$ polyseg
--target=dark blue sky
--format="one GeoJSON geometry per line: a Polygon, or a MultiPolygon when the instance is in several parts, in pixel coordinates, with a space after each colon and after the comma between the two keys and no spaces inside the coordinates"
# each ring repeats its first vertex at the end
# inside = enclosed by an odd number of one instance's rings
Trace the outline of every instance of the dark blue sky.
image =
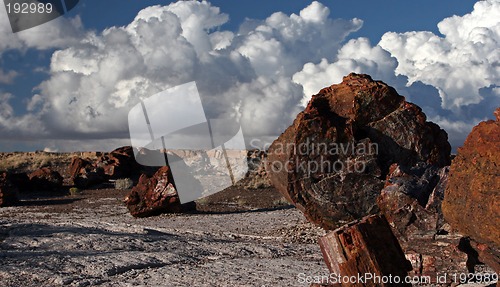
{"type": "MultiPolygon", "coordinates": [[[[370,73],[380,73],[379,78],[390,82],[392,77],[399,75],[398,89],[405,89],[406,80],[412,77],[412,81],[420,81],[419,88],[411,87],[406,92],[425,93],[427,98],[415,98],[429,116],[449,127],[448,132],[454,136],[456,146],[461,143],[472,126],[481,120],[491,116],[489,112],[471,111],[470,104],[493,106],[500,101],[497,96],[500,90],[496,82],[496,77],[489,72],[497,66],[494,55],[496,48],[488,43],[496,38],[495,21],[498,3],[491,0],[483,0],[474,8],[475,0],[425,0],[415,1],[381,0],[363,0],[353,1],[325,0],[320,2],[330,9],[329,19],[360,19],[364,22],[360,30],[334,27],[330,24],[315,28],[309,32],[330,31],[337,29],[350,29],[347,37],[341,43],[329,36],[320,43],[308,40],[295,47],[282,42],[283,52],[267,50],[280,63],[287,64],[288,81],[292,82],[291,75],[297,75],[306,63],[317,65],[314,77],[304,74],[300,85],[304,86],[304,93],[311,94],[306,88],[316,89],[314,81],[319,77],[328,78],[322,85],[331,84],[333,76],[354,71],[370,73]],[[339,50],[328,50],[328,54],[315,59],[301,58],[296,53],[312,54],[311,49],[325,52],[321,48],[332,43],[341,47],[351,39],[368,38],[371,44],[363,40],[346,48],[344,58],[337,63],[319,63],[322,57],[329,57],[330,62],[339,50]],[[447,17],[449,21],[445,24],[448,30],[446,38],[439,31],[437,25],[447,17]],[[385,38],[385,43],[377,45],[386,32],[406,33],[411,32],[416,36],[397,34],[385,38]],[[377,53],[375,47],[384,49],[389,54],[377,53]],[[474,76],[463,82],[464,76],[473,72],[474,76]],[[454,89],[457,80],[465,89],[454,89]],[[409,39],[418,45],[410,46],[404,43],[409,39]],[[425,35],[433,35],[433,39],[426,43],[425,35]],[[465,19],[474,11],[473,21],[465,19]],[[481,49],[471,49],[478,43],[482,45],[481,49]],[[399,62],[398,71],[391,61],[399,62]],[[452,33],[467,35],[463,39],[452,33]],[[485,100],[479,99],[478,89],[485,100]],[[461,99],[465,101],[464,107],[460,107],[461,99]],[[460,16],[453,20],[449,18],[455,15],[460,16]],[[287,56],[286,51],[295,51],[287,56]],[[418,33],[425,30],[432,33],[418,33]],[[292,69],[295,62],[301,62],[292,69]],[[462,64],[459,59],[467,59],[462,64]],[[477,59],[489,59],[484,62],[477,59]],[[442,99],[448,99],[447,105],[442,99]],[[439,75],[435,74],[437,67],[439,75]]],[[[59,71],[50,68],[55,48],[36,49],[36,42],[44,41],[30,34],[33,43],[19,42],[17,47],[3,44],[16,39],[4,26],[0,29],[0,53],[0,106],[14,109],[13,116],[4,120],[9,136],[2,132],[2,116],[0,112],[0,133],[12,143],[10,147],[0,141],[0,150],[30,150],[45,144],[36,142],[37,137],[29,138],[30,132],[18,133],[12,128],[13,124],[26,119],[24,115],[39,117],[41,121],[50,117],[51,112],[41,113],[28,109],[28,102],[36,97],[44,97],[45,103],[55,104],[62,92],[67,96],[79,88],[73,75],[63,68],[67,77],[75,81],[50,92],[38,90],[38,86],[51,80],[59,71]],[[12,80],[5,77],[12,72],[18,73],[12,80]]],[[[69,18],[80,17],[83,27],[79,32],[86,41],[88,34],[100,39],[104,37],[100,32],[107,28],[125,26],[131,23],[139,11],[153,5],[168,5],[176,1],[104,0],[80,0],[79,4],[63,17],[69,18]]],[[[219,30],[237,32],[246,19],[263,20],[275,12],[299,14],[301,10],[311,5],[312,0],[276,1],[248,0],[214,0],[209,2],[229,16],[229,20],[219,30]]],[[[63,65],[85,66],[96,59],[84,56],[91,52],[106,58],[111,47],[89,48],[78,41],[71,42],[72,47],[52,45],[62,50],[68,48],[80,52],[83,58],[77,59],[66,56],[63,65]]],[[[279,69],[269,66],[271,62],[259,61],[267,58],[270,54],[259,54],[253,58],[250,54],[258,50],[261,43],[256,40],[255,46],[232,43],[232,49],[248,58],[258,75],[257,67],[267,67],[266,71],[279,69]]],[[[66,137],[56,129],[48,132],[47,138],[56,141],[79,134],[79,138],[86,139],[85,128],[79,130],[76,124],[74,133],[65,130],[66,137]]],[[[63,115],[58,115],[60,119],[42,123],[43,126],[52,128],[65,119],[63,115]]],[[[116,88],[117,82],[106,78],[105,84],[116,88]]],[[[100,86],[85,75],[80,78],[100,86]]],[[[130,60],[122,57],[121,62],[113,63],[119,65],[130,60]]],[[[240,35],[240,39],[255,41],[244,35],[240,35]]],[[[152,33],[152,27],[146,27],[146,32],[152,33]]],[[[96,61],[102,64],[102,57],[96,61]]],[[[198,13],[194,9],[189,13],[198,13]]]]}
{"type": "MultiPolygon", "coordinates": [[[[346,1],[335,0],[319,1],[330,8],[332,18],[341,18],[350,19],[355,17],[364,20],[364,27],[356,34],[351,37],[367,37],[375,44],[385,32],[428,31],[438,33],[437,23],[447,17],[454,15],[462,15],[471,11],[476,0],[431,0],[408,1],[386,0],[375,1],[370,0],[346,1]]],[[[67,15],[71,16],[81,15],[85,27],[98,30],[111,26],[119,26],[128,24],[141,9],[153,5],[166,5],[174,1],[160,1],[156,0],[146,1],[114,0],[82,0],[78,6],[67,15]]],[[[279,1],[240,0],[236,1],[227,0],[208,1],[220,8],[222,12],[230,15],[230,21],[223,28],[235,31],[245,18],[258,19],[264,19],[274,12],[280,11],[288,14],[297,13],[312,2],[307,0],[279,1]]]]}

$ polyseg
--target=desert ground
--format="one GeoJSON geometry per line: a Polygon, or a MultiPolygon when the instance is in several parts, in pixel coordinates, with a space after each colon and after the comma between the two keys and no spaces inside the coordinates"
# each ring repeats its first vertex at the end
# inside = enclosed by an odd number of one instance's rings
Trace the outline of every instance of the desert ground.
{"type": "Polygon", "coordinates": [[[128,191],[103,189],[99,190],[84,190],[81,194],[50,197],[31,195],[23,199],[22,206],[0,208],[0,282],[4,287],[31,286],[310,286],[303,280],[305,274],[311,276],[328,274],[315,239],[324,232],[307,222],[299,211],[281,201],[276,191],[272,189],[249,191],[228,190],[199,202],[197,210],[186,214],[169,214],[146,218],[132,218],[122,201],[128,191]]]}

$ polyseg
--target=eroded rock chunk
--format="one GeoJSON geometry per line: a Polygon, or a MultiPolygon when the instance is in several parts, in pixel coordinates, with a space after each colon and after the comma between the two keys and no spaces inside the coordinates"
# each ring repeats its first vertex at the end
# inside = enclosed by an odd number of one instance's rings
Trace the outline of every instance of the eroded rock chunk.
{"type": "Polygon", "coordinates": [[[449,180],[445,193],[444,201],[442,207],[445,218],[455,229],[479,242],[489,244],[496,249],[500,249],[500,107],[495,111],[496,121],[491,120],[479,123],[468,136],[463,146],[458,149],[458,153],[451,166],[449,180]]]}
{"type": "Polygon", "coordinates": [[[58,172],[51,169],[47,167],[43,167],[29,174],[30,183],[33,190],[38,191],[60,191],[62,187],[63,183],[63,178],[58,172]]]}
{"type": "Polygon", "coordinates": [[[323,89],[312,98],[305,110],[298,115],[294,122],[269,148],[266,167],[272,184],[292,203],[302,211],[309,220],[327,229],[334,229],[340,225],[378,211],[376,200],[384,186],[389,167],[394,163],[411,168],[418,163],[422,162],[439,167],[449,165],[451,148],[447,140],[447,133],[434,124],[426,121],[426,117],[419,107],[408,102],[391,87],[382,82],[373,80],[367,75],[350,74],[344,78],[342,83],[323,89]]]}
{"type": "Polygon", "coordinates": [[[410,262],[406,259],[404,254],[386,219],[382,216],[377,215],[373,215],[364,218],[361,220],[352,222],[347,225],[335,230],[320,238],[319,243],[327,266],[330,272],[345,278],[364,276],[371,274],[372,278],[367,277],[362,280],[356,280],[353,282],[345,282],[343,279],[339,281],[344,286],[411,286],[411,284],[406,284],[404,281],[408,271],[413,270],[410,262]],[[394,278],[394,282],[382,282],[381,277],[394,278]]]}
{"type": "Polygon", "coordinates": [[[416,232],[430,232],[435,234],[439,232],[444,223],[443,216],[441,210],[441,205],[444,195],[444,190],[448,176],[448,167],[441,168],[422,162],[409,169],[395,164],[391,165],[390,172],[387,177],[385,186],[377,200],[377,203],[383,213],[394,228],[399,239],[406,240],[416,232]]]}
{"type": "Polygon", "coordinates": [[[146,175],[141,176],[138,183],[127,196],[124,201],[133,217],[144,217],[156,215],[163,213],[173,213],[182,211],[182,207],[178,196],[170,169],[167,165],[159,169],[151,178],[146,175]]]}
{"type": "Polygon", "coordinates": [[[100,157],[97,162],[96,166],[101,168],[104,170],[104,174],[110,179],[116,179],[130,177],[135,173],[137,173],[139,166],[136,161],[134,155],[132,146],[125,146],[116,149],[109,153],[100,157]]]}

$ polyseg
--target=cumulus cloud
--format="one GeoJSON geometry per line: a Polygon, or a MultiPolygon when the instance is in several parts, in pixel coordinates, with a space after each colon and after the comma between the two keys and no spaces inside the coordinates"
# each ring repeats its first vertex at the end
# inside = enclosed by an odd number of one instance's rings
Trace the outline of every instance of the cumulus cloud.
{"type": "Polygon", "coordinates": [[[15,71],[11,71],[7,72],[3,71],[0,67],[0,83],[5,84],[12,84],[14,79],[18,76],[18,73],[15,71]]]}
{"type": "Polygon", "coordinates": [[[316,94],[320,89],[335,83],[340,83],[344,76],[352,72],[369,74],[376,79],[382,79],[389,84],[395,86],[400,85],[401,81],[394,75],[394,70],[397,66],[397,61],[386,51],[379,46],[372,46],[370,42],[367,38],[359,38],[350,40],[339,49],[334,61],[330,62],[327,58],[323,58],[317,65],[311,62],[304,65],[302,70],[293,75],[293,80],[304,87],[304,92],[303,105],[307,104],[312,95],[316,94]]]}
{"type": "MultiPolygon", "coordinates": [[[[208,118],[239,116],[247,138],[264,137],[271,140],[287,127],[310,97],[324,87],[341,81],[342,77],[351,72],[367,73],[390,84],[409,99],[422,106],[429,117],[447,129],[457,145],[476,122],[490,115],[484,112],[499,104],[498,81],[499,2],[494,0],[477,2],[470,14],[445,19],[438,25],[442,36],[428,32],[386,33],[376,46],[364,38],[353,39],[345,43],[346,36],[362,28],[362,19],[331,19],[329,8],[315,1],[298,13],[289,15],[277,12],[262,20],[246,20],[237,31],[225,31],[220,28],[230,17],[205,1],[181,1],[165,6],[151,6],[140,11],[132,22],[122,27],[110,27],[101,32],[85,32],[78,18],[68,20],[63,18],[59,24],[53,21],[38,27],[54,37],[45,39],[31,29],[14,35],[5,31],[6,24],[0,27],[0,50],[61,47],[52,54],[49,79],[39,85],[34,96],[26,102],[29,115],[16,117],[9,108],[10,95],[0,98],[0,104],[7,109],[0,116],[0,130],[24,129],[23,134],[46,139],[48,147],[60,149],[109,149],[111,144],[128,144],[127,113],[138,102],[165,89],[196,80],[208,118]]],[[[0,72],[0,79],[10,79],[9,72],[0,72]]]]}
{"type": "Polygon", "coordinates": [[[495,86],[500,82],[500,2],[496,0],[485,0],[476,3],[472,12],[461,17],[455,16],[445,19],[438,24],[439,30],[443,37],[428,32],[386,33],[378,44],[398,60],[397,73],[408,77],[408,84],[418,81],[436,87],[442,100],[442,108],[458,112],[465,106],[480,103],[484,98],[480,92],[481,88],[495,86]]]}
{"type": "Polygon", "coordinates": [[[496,0],[484,0],[476,3],[472,12],[463,16],[454,16],[443,20],[437,25],[442,36],[427,31],[399,33],[389,32],[383,35],[379,43],[373,47],[365,38],[354,39],[344,45],[333,60],[323,59],[319,62],[312,62],[305,64],[302,70],[294,75],[292,79],[304,87],[304,103],[322,87],[341,81],[342,76],[350,72],[367,73],[392,85],[409,100],[422,106],[429,119],[439,124],[448,131],[450,140],[455,147],[461,144],[474,125],[488,117],[492,117],[493,108],[500,106],[500,98],[497,92],[500,79],[500,47],[500,3],[496,0]]]}
{"type": "Polygon", "coordinates": [[[122,27],[111,27],[101,32],[87,32],[77,43],[53,53],[51,60],[50,78],[39,85],[39,92],[27,104],[27,109],[45,126],[43,138],[65,137],[69,139],[79,138],[100,140],[106,138],[126,139],[128,135],[127,116],[129,109],[143,99],[168,88],[195,80],[198,86],[208,118],[239,116],[245,134],[249,137],[263,137],[274,138],[288,126],[299,111],[303,92],[302,87],[292,81],[291,76],[309,60],[319,60],[325,55],[334,55],[346,36],[361,27],[362,21],[358,19],[346,20],[336,20],[329,18],[329,8],[315,1],[297,14],[286,15],[278,12],[263,20],[246,20],[239,32],[224,31],[218,28],[230,18],[208,2],[180,1],[166,6],[151,6],[140,11],[131,23],[122,27]]]}

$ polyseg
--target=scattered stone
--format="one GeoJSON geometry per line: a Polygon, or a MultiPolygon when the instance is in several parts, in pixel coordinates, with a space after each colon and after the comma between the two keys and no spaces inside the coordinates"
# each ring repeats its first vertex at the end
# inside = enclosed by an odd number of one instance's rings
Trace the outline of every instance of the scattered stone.
{"type": "Polygon", "coordinates": [[[18,188],[20,194],[27,193],[33,190],[33,187],[28,176],[26,172],[22,172],[20,173],[9,173],[9,179],[12,184],[18,188]]]}
{"type": "Polygon", "coordinates": [[[333,231],[324,236],[319,239],[319,244],[325,261],[330,272],[334,274],[339,275],[343,278],[348,278],[352,276],[357,279],[360,274],[372,274],[380,280],[382,277],[389,278],[398,278],[399,282],[386,283],[375,278],[370,279],[366,277],[366,282],[361,281],[355,282],[351,282],[345,286],[411,286],[411,284],[405,284],[404,280],[407,275],[407,271],[413,270],[410,262],[406,259],[402,250],[387,221],[383,216],[377,215],[372,215],[351,223],[333,231]]]}
{"type": "Polygon", "coordinates": [[[427,276],[431,279],[431,283],[436,284],[437,276],[446,274],[446,283],[451,283],[453,274],[464,274],[470,272],[467,266],[468,256],[461,248],[462,235],[457,233],[453,233],[442,235],[437,235],[433,232],[422,233],[412,235],[408,241],[400,241],[406,257],[412,263],[412,271],[408,273],[411,276],[427,276]]]}
{"type": "Polygon", "coordinates": [[[115,189],[120,190],[127,190],[132,188],[134,184],[134,182],[129,178],[126,178],[122,179],[117,179],[115,182],[115,189]]]}
{"type": "Polygon", "coordinates": [[[478,242],[490,245],[492,249],[500,250],[500,117],[500,107],[495,111],[496,121],[491,120],[479,123],[468,136],[463,146],[458,149],[457,155],[450,168],[450,175],[442,207],[445,219],[454,228],[478,242]]]}
{"type": "Polygon", "coordinates": [[[246,175],[244,179],[240,180],[236,185],[248,189],[259,189],[268,188],[272,186],[266,171],[265,162],[267,158],[267,154],[266,151],[260,150],[249,150],[247,153],[248,170],[246,175]]]}
{"type": "Polygon", "coordinates": [[[495,273],[500,274],[500,251],[491,248],[487,245],[486,244],[482,244],[472,241],[470,241],[471,248],[477,253],[477,257],[478,261],[483,263],[487,265],[492,268],[495,273]]]}
{"type": "Polygon", "coordinates": [[[350,74],[346,76],[341,84],[322,89],[318,94],[313,96],[306,109],[298,115],[294,122],[269,148],[266,166],[268,175],[272,183],[285,197],[305,214],[308,219],[326,229],[332,230],[344,223],[378,212],[376,200],[384,186],[385,178],[389,171],[389,167],[394,163],[411,168],[421,161],[439,167],[449,166],[451,148],[447,140],[447,133],[434,124],[426,121],[426,117],[419,107],[408,102],[391,87],[382,82],[373,80],[367,75],[350,74]]]}
{"type": "Polygon", "coordinates": [[[417,232],[431,232],[438,233],[444,223],[441,208],[441,204],[444,194],[444,189],[448,176],[448,166],[440,169],[435,166],[422,162],[411,168],[407,168],[394,164],[390,168],[390,172],[387,177],[385,186],[378,198],[377,203],[381,210],[395,230],[398,238],[406,240],[412,235],[417,232]]]}
{"type": "Polygon", "coordinates": [[[52,168],[44,167],[33,172],[28,175],[32,187],[38,191],[60,191],[62,187],[63,183],[63,178],[58,172],[51,169],[52,168]]]}
{"type": "Polygon", "coordinates": [[[108,181],[106,176],[102,167],[96,167],[90,165],[80,170],[80,173],[73,181],[76,187],[83,189],[94,187],[102,184],[108,181]]]}
{"type": "Polygon", "coordinates": [[[6,172],[0,174],[0,207],[4,207],[16,205],[18,202],[18,191],[17,187],[13,184],[12,183],[10,179],[10,174],[6,172]]]}
{"type": "Polygon", "coordinates": [[[136,161],[134,155],[132,146],[125,146],[116,149],[111,152],[100,157],[97,162],[95,166],[103,168],[105,175],[110,179],[116,179],[130,177],[139,169],[138,163],[136,161]]]}
{"type": "Polygon", "coordinates": [[[181,212],[182,208],[177,191],[176,191],[172,175],[169,167],[167,166],[162,167],[151,177],[144,175],[141,176],[138,183],[127,196],[124,201],[133,217],[144,217],[156,215],[163,213],[172,213],[181,212]]]}
{"type": "Polygon", "coordinates": [[[90,161],[81,158],[77,156],[76,156],[72,158],[69,169],[69,175],[72,180],[74,180],[82,173],[82,169],[84,169],[90,166],[92,166],[91,165],[90,161]]]}

